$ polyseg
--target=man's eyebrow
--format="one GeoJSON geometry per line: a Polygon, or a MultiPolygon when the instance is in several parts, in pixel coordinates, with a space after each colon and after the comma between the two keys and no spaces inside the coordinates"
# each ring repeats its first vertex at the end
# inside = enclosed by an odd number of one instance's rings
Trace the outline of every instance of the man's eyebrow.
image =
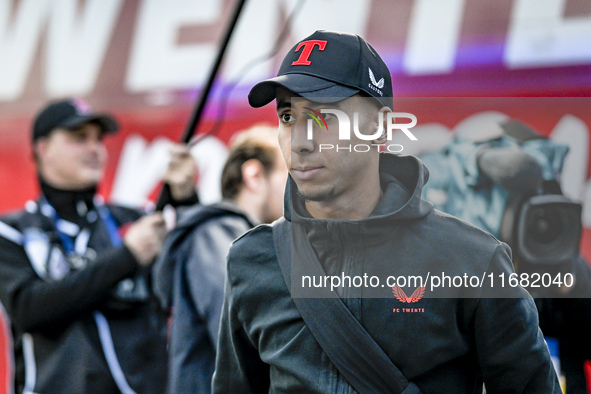
{"type": "Polygon", "coordinates": [[[277,112],[278,112],[286,107],[291,108],[291,103],[287,101],[282,100],[277,102],[277,112]]]}

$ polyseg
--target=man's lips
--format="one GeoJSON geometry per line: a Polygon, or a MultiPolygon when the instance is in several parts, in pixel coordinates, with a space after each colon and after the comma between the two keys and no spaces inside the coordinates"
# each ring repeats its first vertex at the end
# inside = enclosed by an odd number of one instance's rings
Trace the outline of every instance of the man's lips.
{"type": "Polygon", "coordinates": [[[292,176],[293,176],[301,180],[308,180],[314,177],[322,168],[323,167],[294,167],[296,168],[292,168],[292,176]]]}
{"type": "Polygon", "coordinates": [[[99,162],[101,161],[95,161],[90,160],[86,161],[83,161],[81,164],[86,167],[89,168],[95,169],[99,169],[103,168],[103,163],[99,162]]]}

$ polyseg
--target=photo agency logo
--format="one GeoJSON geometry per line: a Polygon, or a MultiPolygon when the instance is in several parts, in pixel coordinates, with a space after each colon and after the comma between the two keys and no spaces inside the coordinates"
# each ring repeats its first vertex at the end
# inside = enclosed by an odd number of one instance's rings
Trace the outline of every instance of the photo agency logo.
{"type": "MultiPolygon", "coordinates": [[[[401,112],[378,112],[378,126],[374,133],[367,134],[360,130],[360,115],[358,111],[353,112],[352,117],[344,111],[334,108],[323,108],[316,110],[309,107],[303,107],[307,111],[303,113],[308,116],[306,127],[308,141],[314,139],[314,129],[321,132],[328,132],[329,128],[327,118],[335,118],[338,126],[338,137],[339,143],[335,144],[323,143],[319,143],[319,151],[331,150],[353,152],[367,152],[373,149],[379,149],[380,146],[385,146],[385,150],[394,153],[401,153],[404,149],[401,144],[377,144],[371,143],[379,138],[385,133],[387,140],[391,141],[395,131],[400,130],[410,141],[418,141],[417,137],[409,130],[417,125],[417,117],[411,113],[401,112]],[[356,138],[368,143],[351,144],[352,132],[356,138]],[[386,125],[385,131],[384,124],[386,125]]],[[[383,81],[381,80],[375,82],[378,86],[383,81]]]]}
{"type": "Polygon", "coordinates": [[[312,119],[318,124],[321,130],[323,130],[323,124],[326,131],[328,131],[328,127],[326,121],[322,115],[317,111],[309,107],[305,107],[303,108],[311,112],[304,112],[304,114],[312,118],[308,120],[308,139],[311,139],[311,133],[310,135],[311,129],[311,125],[310,123],[312,119]]]}

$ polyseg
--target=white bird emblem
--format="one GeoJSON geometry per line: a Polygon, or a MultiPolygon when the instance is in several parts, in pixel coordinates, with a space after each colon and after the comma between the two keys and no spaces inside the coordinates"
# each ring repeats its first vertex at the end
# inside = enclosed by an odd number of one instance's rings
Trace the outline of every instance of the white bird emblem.
{"type": "Polygon", "coordinates": [[[368,67],[369,72],[369,76],[371,81],[373,85],[380,89],[384,87],[385,82],[384,78],[382,78],[378,81],[376,81],[376,79],[372,70],[368,67]]]}

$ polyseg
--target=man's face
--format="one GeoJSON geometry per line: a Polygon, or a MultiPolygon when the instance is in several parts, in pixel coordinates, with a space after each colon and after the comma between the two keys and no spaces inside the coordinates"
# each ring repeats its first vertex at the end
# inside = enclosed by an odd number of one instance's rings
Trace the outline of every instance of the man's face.
{"type": "Polygon", "coordinates": [[[337,116],[329,114],[323,114],[329,129],[323,130],[314,124],[312,139],[308,139],[307,124],[309,117],[304,112],[310,112],[306,107],[319,112],[323,109],[338,109],[348,114],[352,125],[354,111],[359,114],[359,131],[364,134],[374,134],[378,126],[379,108],[365,98],[354,96],[337,103],[327,104],[315,103],[299,97],[292,101],[293,93],[281,86],[277,91],[277,112],[279,120],[279,142],[286,163],[290,173],[298,187],[299,192],[307,201],[328,202],[344,198],[350,202],[363,200],[364,188],[367,179],[378,174],[378,160],[377,147],[373,146],[369,152],[359,152],[340,149],[337,152],[336,147],[347,147],[359,144],[369,145],[384,141],[366,141],[359,139],[352,131],[350,140],[339,140],[339,129],[337,116]],[[320,149],[320,144],[334,145],[334,149],[320,149]]]}
{"type": "Polygon", "coordinates": [[[68,190],[73,190],[96,186],[102,178],[107,157],[107,152],[102,140],[103,133],[99,126],[93,123],[88,123],[75,130],[70,130],[58,128],[53,130],[50,135],[37,141],[35,146],[39,164],[39,170],[43,179],[52,186],[68,190]]]}

